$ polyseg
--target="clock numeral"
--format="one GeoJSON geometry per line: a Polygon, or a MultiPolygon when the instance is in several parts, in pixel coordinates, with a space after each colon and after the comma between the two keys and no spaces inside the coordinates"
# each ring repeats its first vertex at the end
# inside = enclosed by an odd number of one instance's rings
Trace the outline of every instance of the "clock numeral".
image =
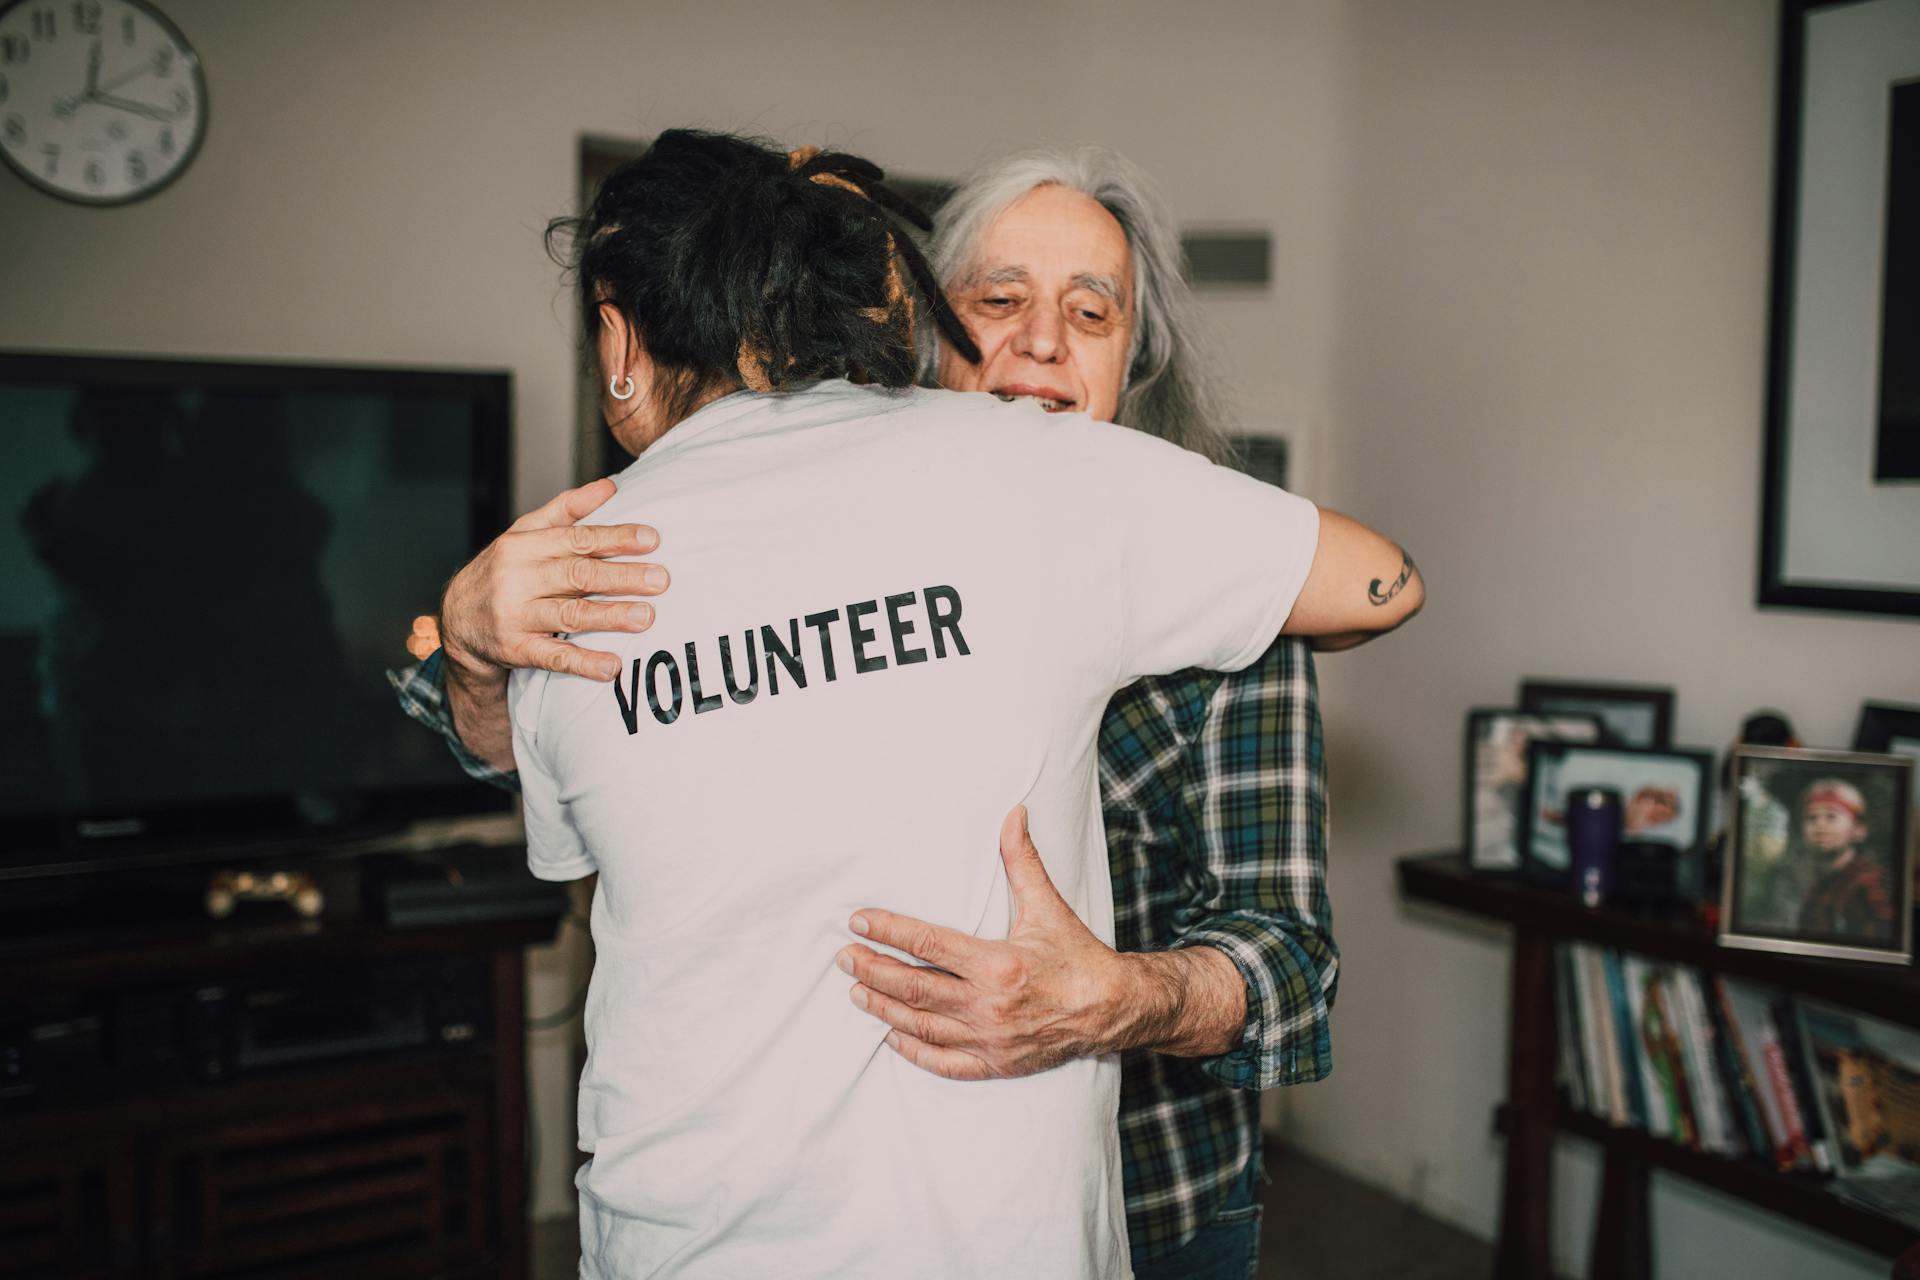
{"type": "Polygon", "coordinates": [[[172,47],[167,45],[162,45],[153,52],[151,59],[152,70],[157,76],[166,77],[170,75],[174,57],[174,51],[172,47]]]}
{"type": "Polygon", "coordinates": [[[89,35],[99,35],[102,29],[103,5],[96,0],[76,0],[72,7],[73,26],[77,33],[89,35]]]}
{"type": "Polygon", "coordinates": [[[148,175],[148,167],[144,155],[138,150],[129,153],[127,157],[127,169],[129,180],[135,184],[145,183],[148,175]]]}
{"type": "Polygon", "coordinates": [[[50,178],[57,175],[61,150],[59,144],[47,143],[42,145],[42,151],[46,158],[45,172],[50,178]]]}
{"type": "Polygon", "coordinates": [[[0,104],[4,104],[8,100],[10,92],[10,86],[6,76],[0,74],[0,104]]]}
{"type": "Polygon", "coordinates": [[[23,117],[18,114],[9,114],[6,119],[4,125],[4,137],[7,144],[13,146],[22,145],[26,140],[27,133],[23,117]]]}
{"type": "Polygon", "coordinates": [[[98,159],[94,159],[87,162],[84,168],[84,178],[90,186],[99,187],[104,183],[106,177],[104,168],[98,159]]]}
{"type": "Polygon", "coordinates": [[[185,87],[179,87],[174,90],[172,97],[173,107],[176,112],[185,112],[191,104],[192,95],[185,87]]]}
{"type": "Polygon", "coordinates": [[[122,16],[121,25],[121,31],[124,45],[131,46],[135,43],[136,35],[135,18],[130,14],[122,16]]]}
{"type": "Polygon", "coordinates": [[[26,38],[15,35],[0,36],[0,65],[20,65],[25,64],[30,60],[31,44],[26,38]]]}
{"type": "Polygon", "coordinates": [[[51,40],[57,37],[56,13],[52,8],[40,8],[33,11],[31,15],[31,31],[33,40],[51,40]]]}
{"type": "Polygon", "coordinates": [[[158,147],[162,156],[171,157],[175,150],[175,144],[173,132],[170,127],[164,127],[159,133],[158,147]]]}
{"type": "Polygon", "coordinates": [[[106,127],[106,132],[110,140],[117,142],[124,141],[128,134],[128,127],[124,121],[117,118],[109,121],[106,127]]]}

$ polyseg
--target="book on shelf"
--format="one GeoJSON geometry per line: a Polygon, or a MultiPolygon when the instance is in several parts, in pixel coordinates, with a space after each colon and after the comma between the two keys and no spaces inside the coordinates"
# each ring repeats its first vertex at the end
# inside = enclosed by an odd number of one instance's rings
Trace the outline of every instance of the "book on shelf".
{"type": "Polygon", "coordinates": [[[1731,1010],[1721,978],[1716,975],[1703,975],[1703,985],[1709,1000],[1709,1010],[1715,1022],[1720,1050],[1725,1062],[1723,1077],[1727,1079],[1741,1117],[1751,1154],[1764,1158],[1770,1158],[1775,1150],[1770,1123],[1760,1099],[1757,1078],[1752,1069],[1731,1010]]]}
{"type": "Polygon", "coordinates": [[[1744,1144],[1738,1142],[1730,1117],[1730,1110],[1713,1045],[1714,1034],[1699,987],[1698,975],[1682,966],[1669,969],[1668,980],[1683,1032],[1682,1047],[1700,1128],[1700,1149],[1720,1155],[1744,1155],[1744,1144]]]}
{"type": "Polygon", "coordinates": [[[1920,1228],[1920,1031],[1892,1026],[1812,1001],[1800,1001],[1795,1010],[1799,1044],[1836,1175],[1832,1185],[1833,1192],[1850,1203],[1920,1228]]]}
{"type": "Polygon", "coordinates": [[[1619,968],[1631,1023],[1642,1106],[1640,1127],[1649,1133],[1687,1143],[1690,1134],[1665,1047],[1669,1031],[1653,987],[1654,973],[1652,966],[1640,957],[1627,952],[1619,956],[1619,968]]]}
{"type": "Polygon", "coordinates": [[[1677,1136],[1693,1149],[1702,1149],[1705,1130],[1700,1108],[1702,1102],[1700,1084],[1694,1077],[1687,1055],[1683,1009],[1678,1000],[1671,970],[1663,965],[1650,981],[1649,998],[1660,1010],[1664,1020],[1664,1036],[1658,1047],[1670,1076],[1676,1111],[1684,1126],[1677,1136]]]}
{"type": "Polygon", "coordinates": [[[1784,1171],[1796,1167],[1805,1148],[1794,1143],[1796,1126],[1790,1124],[1775,1072],[1784,1060],[1772,1024],[1765,994],[1746,985],[1715,975],[1734,1035],[1746,1065],[1746,1074],[1765,1125],[1776,1167],[1784,1171]]]}
{"type": "Polygon", "coordinates": [[[1559,1013],[1558,1074],[1570,1106],[1620,1128],[1633,1128],[1694,1150],[1733,1159],[1759,1159],[1775,1169],[1820,1175],[1850,1201],[1920,1225],[1910,1214],[1920,1205],[1920,1033],[1711,973],[1584,943],[1559,943],[1554,954],[1554,986],[1559,1013]]]}
{"type": "Polygon", "coordinates": [[[1610,949],[1601,951],[1601,960],[1605,987],[1611,1008],[1621,1090],[1624,1097],[1624,1124],[1644,1131],[1649,1129],[1647,1103],[1645,1099],[1637,1047],[1636,1021],[1629,1000],[1621,953],[1610,949]]]}
{"type": "Polygon", "coordinates": [[[1620,1081],[1620,1055],[1616,1044],[1611,1002],[1607,994],[1600,949],[1576,945],[1572,950],[1582,1023],[1587,1045],[1587,1077],[1592,1083],[1590,1113],[1616,1126],[1626,1126],[1627,1116],[1620,1081]]]}
{"type": "Polygon", "coordinates": [[[1574,969],[1574,958],[1569,948],[1559,947],[1554,952],[1555,1005],[1557,1010],[1556,1029],[1559,1045],[1558,1080],[1567,1090],[1570,1102],[1578,1111],[1590,1111],[1591,1085],[1586,1077],[1582,1041],[1583,1035],[1574,969]]]}
{"type": "Polygon", "coordinates": [[[1807,1142],[1814,1166],[1821,1173],[1833,1173],[1833,1162],[1822,1117],[1815,1103],[1813,1086],[1807,1072],[1801,1037],[1801,1020],[1795,999],[1781,994],[1771,1003],[1771,1012],[1787,1063],[1792,1069],[1788,1072],[1796,1106],[1806,1132],[1807,1142]]]}

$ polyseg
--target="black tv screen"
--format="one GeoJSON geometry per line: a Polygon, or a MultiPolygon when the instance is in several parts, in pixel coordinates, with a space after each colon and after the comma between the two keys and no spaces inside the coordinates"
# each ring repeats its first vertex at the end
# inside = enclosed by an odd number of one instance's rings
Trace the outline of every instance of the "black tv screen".
{"type": "Polygon", "coordinates": [[[509,376],[500,374],[0,354],[0,875],[56,871],[262,840],[306,841],[430,815],[504,808],[508,797],[464,778],[442,742],[401,714],[385,674],[430,650],[444,581],[507,523],[509,376]]]}

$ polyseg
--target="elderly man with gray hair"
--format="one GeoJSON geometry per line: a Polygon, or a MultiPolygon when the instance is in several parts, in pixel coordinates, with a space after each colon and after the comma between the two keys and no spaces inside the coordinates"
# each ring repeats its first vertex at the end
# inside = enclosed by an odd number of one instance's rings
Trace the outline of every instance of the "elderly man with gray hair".
{"type": "MultiPolygon", "coordinates": [[[[1116,947],[1094,935],[1032,866],[1014,882],[1015,923],[1005,941],[988,941],[893,913],[877,903],[853,916],[852,932],[935,965],[909,965],[857,942],[834,958],[854,978],[853,1002],[892,1027],[887,1044],[922,1069],[963,1081],[1028,1074],[1083,1055],[1123,1054],[1119,1126],[1133,1267],[1140,1280],[1249,1276],[1258,1254],[1260,1157],[1257,1089],[1320,1080],[1332,1070],[1329,1017],[1338,971],[1325,884],[1324,772],[1313,663],[1305,641],[1282,637],[1254,664],[1236,675],[1194,670],[1136,682],[1109,703],[1099,735],[1100,781],[1116,913],[1116,947]]],[[[1137,167],[1105,148],[1018,153],[986,167],[962,184],[938,214],[930,260],[983,356],[976,365],[942,344],[924,353],[940,384],[1142,429],[1220,462],[1232,456],[1170,212],[1137,167]]],[[[611,680],[612,656],[577,649],[552,632],[646,629],[652,606],[583,597],[656,595],[667,583],[660,566],[608,559],[653,552],[659,537],[648,527],[580,524],[614,489],[597,480],[527,516],[451,581],[443,605],[444,651],[394,679],[410,714],[444,732],[471,774],[511,784],[512,756],[503,695],[507,668],[530,665],[611,680]]],[[[1374,581],[1369,597],[1382,606],[1423,589],[1409,559],[1397,581],[1374,581]]],[[[1367,638],[1362,633],[1315,640],[1318,648],[1344,648],[1367,638]]]]}

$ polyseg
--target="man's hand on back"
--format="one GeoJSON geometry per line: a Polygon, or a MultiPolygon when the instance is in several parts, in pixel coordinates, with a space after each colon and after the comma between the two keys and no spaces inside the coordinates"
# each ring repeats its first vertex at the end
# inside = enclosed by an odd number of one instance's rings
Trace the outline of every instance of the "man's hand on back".
{"type": "Polygon", "coordinates": [[[612,563],[606,557],[647,553],[659,546],[658,532],[646,525],[580,525],[618,490],[609,478],[567,491],[522,517],[453,577],[443,596],[440,621],[450,710],[463,747],[498,768],[512,769],[511,732],[506,706],[506,680],[511,668],[539,668],[611,682],[619,674],[620,660],[612,653],[583,649],[559,639],[553,633],[592,631],[640,632],[652,625],[654,607],[642,600],[587,600],[587,595],[652,596],[668,588],[668,571],[653,563],[612,563]]]}
{"type": "Polygon", "coordinates": [[[892,1027],[886,1042],[918,1067],[949,1078],[973,1080],[1028,1075],[1076,1058],[1138,1047],[1195,1057],[1228,1052],[1238,1044],[1246,1016],[1244,981],[1232,961],[1210,946],[1155,953],[1117,953],[1090,931],[1053,887],[1026,827],[1026,809],[1018,806],[1004,821],[999,843],[1012,894],[1014,918],[1006,941],[990,941],[879,909],[863,909],[852,919],[854,932],[927,961],[939,969],[906,964],[857,943],[842,949],[838,964],[859,981],[851,992],[854,1002],[892,1027]]]}

